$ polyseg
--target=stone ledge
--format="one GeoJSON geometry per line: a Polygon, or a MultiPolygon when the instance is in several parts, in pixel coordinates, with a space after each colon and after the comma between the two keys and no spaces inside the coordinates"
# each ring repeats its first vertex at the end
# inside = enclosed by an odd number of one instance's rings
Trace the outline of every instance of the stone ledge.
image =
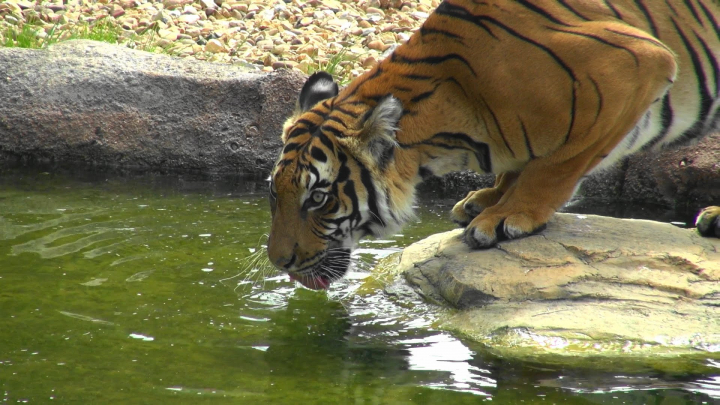
{"type": "Polygon", "coordinates": [[[490,250],[470,250],[461,240],[461,229],[434,235],[409,247],[382,265],[394,267],[426,299],[456,309],[440,322],[444,328],[458,332],[501,352],[552,353],[574,355],[673,355],[700,351],[720,353],[720,241],[701,237],[694,231],[652,221],[616,219],[590,215],[556,214],[541,234],[518,240],[503,242],[490,250]]]}
{"type": "Polygon", "coordinates": [[[99,42],[81,40],[62,42],[43,50],[0,48],[0,94],[9,95],[0,99],[0,163],[33,162],[96,167],[254,174],[268,173],[281,148],[280,136],[283,122],[292,111],[299,90],[305,80],[304,75],[290,72],[252,73],[240,67],[215,64],[148,53],[99,42]]]}

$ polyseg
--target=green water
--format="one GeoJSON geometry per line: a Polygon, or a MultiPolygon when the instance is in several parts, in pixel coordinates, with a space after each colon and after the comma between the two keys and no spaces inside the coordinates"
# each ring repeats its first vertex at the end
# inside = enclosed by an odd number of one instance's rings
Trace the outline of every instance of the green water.
{"type": "Polygon", "coordinates": [[[0,173],[0,403],[140,403],[335,404],[471,404],[490,400],[496,403],[663,403],[712,403],[720,400],[720,363],[702,356],[673,371],[645,366],[631,368],[603,364],[602,372],[584,364],[572,368],[498,359],[476,345],[432,328],[435,310],[419,301],[400,300],[377,291],[363,294],[357,291],[375,260],[429,234],[450,228],[446,201],[425,201],[418,220],[398,235],[361,244],[350,276],[326,293],[301,289],[280,273],[261,271],[263,259],[262,243],[270,220],[263,182],[233,178],[213,179],[190,176],[112,176],[3,169],[0,173]]]}

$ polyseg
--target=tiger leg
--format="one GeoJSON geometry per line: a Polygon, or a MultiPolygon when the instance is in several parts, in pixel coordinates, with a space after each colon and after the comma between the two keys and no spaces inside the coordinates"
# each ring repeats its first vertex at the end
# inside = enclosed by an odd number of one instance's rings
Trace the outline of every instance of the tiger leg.
{"type": "Polygon", "coordinates": [[[555,53],[574,57],[573,71],[582,72],[574,77],[571,126],[561,145],[526,163],[521,173],[496,204],[485,209],[470,222],[464,233],[466,243],[475,249],[493,246],[498,240],[518,238],[541,230],[554,213],[571,197],[580,178],[608,156],[654,103],[659,103],[674,81],[677,70],[675,55],[664,45],[642,31],[618,22],[599,23],[588,23],[581,27],[596,38],[608,38],[586,44],[595,50],[576,46],[576,41],[556,41],[555,53]],[[602,45],[606,42],[617,45],[609,48],[602,45]],[[618,53],[617,46],[625,50],[618,53]],[[591,59],[586,56],[595,53],[591,59]]]}
{"type": "Polygon", "coordinates": [[[497,204],[507,190],[513,185],[520,173],[510,172],[505,172],[497,175],[495,179],[495,183],[493,187],[481,189],[476,191],[470,191],[467,196],[456,204],[451,211],[451,219],[458,224],[463,227],[467,226],[471,221],[485,209],[497,204]]]}
{"type": "Polygon", "coordinates": [[[591,167],[598,163],[598,159],[584,153],[561,163],[555,163],[551,158],[540,158],[530,161],[519,175],[516,181],[501,198],[496,205],[487,208],[472,220],[466,229],[464,236],[465,241],[471,248],[484,248],[492,246],[499,241],[517,238],[541,231],[554,213],[560,207],[571,197],[578,181],[591,167]],[[552,177],[546,174],[553,173],[552,177]],[[593,165],[588,163],[594,161],[593,165]]]}
{"type": "Polygon", "coordinates": [[[698,214],[695,225],[698,231],[702,236],[711,237],[716,237],[720,238],[720,206],[711,206],[705,208],[698,214]]]}

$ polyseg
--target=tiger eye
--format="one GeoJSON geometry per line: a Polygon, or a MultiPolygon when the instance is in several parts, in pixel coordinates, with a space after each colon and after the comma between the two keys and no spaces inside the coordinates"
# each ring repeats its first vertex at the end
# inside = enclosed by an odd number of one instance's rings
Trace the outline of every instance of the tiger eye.
{"type": "Polygon", "coordinates": [[[322,203],[325,198],[325,193],[318,191],[316,191],[312,193],[311,198],[314,203],[318,204],[322,203]]]}

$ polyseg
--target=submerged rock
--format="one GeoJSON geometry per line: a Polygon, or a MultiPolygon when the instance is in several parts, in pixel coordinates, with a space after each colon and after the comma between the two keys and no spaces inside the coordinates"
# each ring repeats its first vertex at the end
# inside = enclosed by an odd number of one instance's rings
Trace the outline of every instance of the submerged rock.
{"type": "Polygon", "coordinates": [[[556,214],[542,233],[519,240],[502,242],[495,248],[487,250],[471,250],[462,241],[461,229],[438,234],[411,245],[384,265],[402,273],[407,281],[428,300],[457,309],[440,322],[442,327],[459,332],[505,355],[534,355],[544,353],[584,355],[673,354],[703,351],[720,353],[720,241],[701,237],[694,231],[652,221],[616,219],[590,215],[556,214]]]}

